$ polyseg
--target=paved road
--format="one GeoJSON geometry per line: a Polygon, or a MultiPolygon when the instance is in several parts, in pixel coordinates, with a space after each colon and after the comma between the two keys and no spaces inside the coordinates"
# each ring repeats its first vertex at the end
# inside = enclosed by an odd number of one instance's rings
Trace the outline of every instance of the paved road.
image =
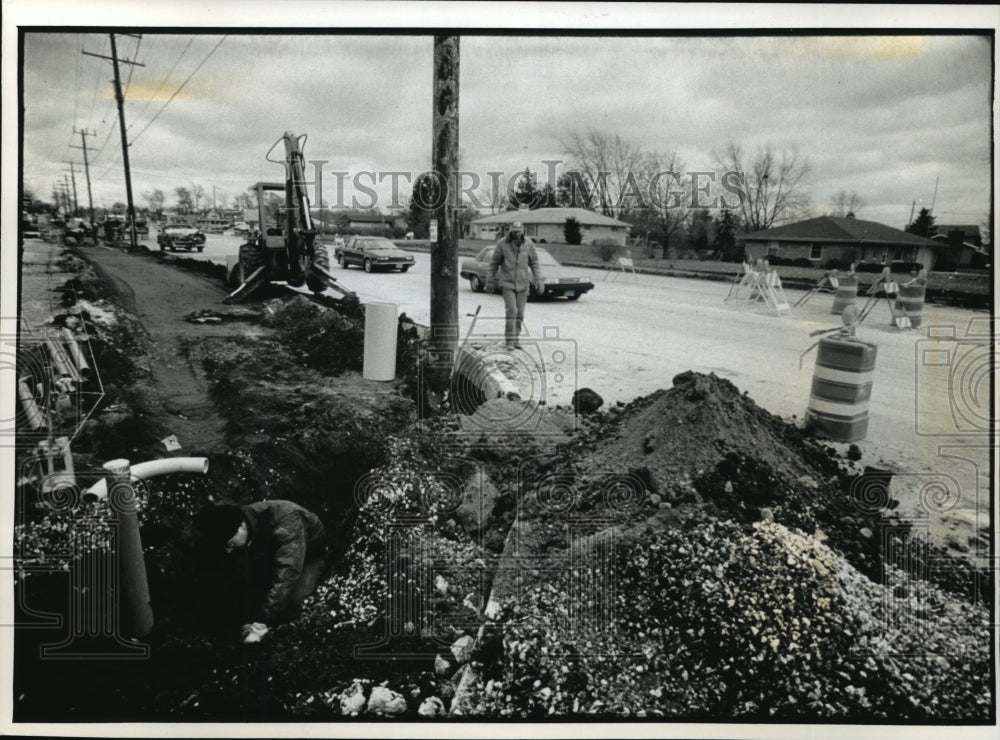
{"type": "MultiPolygon", "coordinates": [[[[470,327],[469,315],[482,306],[470,343],[483,347],[492,360],[520,379],[532,397],[550,404],[568,404],[576,387],[592,387],[611,404],[670,387],[673,376],[683,371],[713,372],[732,381],[766,409],[787,419],[801,419],[807,406],[815,355],[807,355],[799,368],[799,355],[815,341],[808,333],[838,325],[841,319],[828,313],[833,297],[822,293],[784,317],[773,315],[762,306],[723,302],[729,287],[724,283],[649,275],[606,277],[604,271],[579,268],[597,287],[575,303],[559,300],[530,303],[526,313],[527,333],[534,339],[526,351],[510,357],[495,344],[502,331],[503,308],[500,296],[472,292],[464,280],[459,287],[459,306],[463,337],[470,327]]],[[[988,360],[981,337],[969,343],[927,338],[929,324],[965,337],[971,321],[989,322],[987,313],[940,306],[926,306],[922,331],[899,332],[889,326],[888,306],[879,304],[858,332],[859,338],[878,345],[868,439],[861,445],[867,465],[889,464],[912,475],[900,477],[899,492],[932,495],[927,483],[939,483],[961,498],[958,507],[945,513],[978,529],[986,520],[973,521],[989,491],[987,479],[977,479],[977,469],[988,472],[987,435],[959,435],[955,423],[982,427],[989,414],[988,360]],[[924,361],[927,349],[936,358],[965,356],[964,363],[931,366],[924,361]]],[[[421,324],[429,321],[429,254],[417,253],[415,266],[407,273],[367,274],[360,270],[334,268],[334,273],[365,302],[387,300],[421,324]]],[[[210,235],[205,252],[196,258],[220,261],[237,249],[239,238],[210,235]]],[[[803,293],[791,290],[786,293],[793,304],[803,293]]]]}

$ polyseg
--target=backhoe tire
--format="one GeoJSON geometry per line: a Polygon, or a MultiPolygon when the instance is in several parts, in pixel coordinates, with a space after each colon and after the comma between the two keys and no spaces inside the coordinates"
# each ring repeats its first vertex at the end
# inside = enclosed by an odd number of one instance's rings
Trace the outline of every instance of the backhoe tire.
{"type": "MultiPolygon", "coordinates": [[[[314,249],[313,264],[326,272],[330,271],[329,255],[326,247],[322,245],[315,245],[314,249]]],[[[328,286],[325,279],[314,273],[310,270],[305,281],[309,290],[315,293],[321,293],[325,291],[328,286]]]]}
{"type": "Polygon", "coordinates": [[[239,284],[244,282],[260,267],[264,264],[265,255],[263,245],[259,246],[246,242],[239,247],[239,270],[238,274],[239,284]]]}

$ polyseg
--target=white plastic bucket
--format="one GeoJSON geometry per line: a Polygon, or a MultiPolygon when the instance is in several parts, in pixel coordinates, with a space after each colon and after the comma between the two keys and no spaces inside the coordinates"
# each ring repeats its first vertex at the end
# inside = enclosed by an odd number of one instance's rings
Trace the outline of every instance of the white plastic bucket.
{"type": "Polygon", "coordinates": [[[381,381],[390,381],[395,379],[398,317],[398,305],[390,303],[373,302],[365,304],[365,331],[363,375],[365,379],[381,381]]]}

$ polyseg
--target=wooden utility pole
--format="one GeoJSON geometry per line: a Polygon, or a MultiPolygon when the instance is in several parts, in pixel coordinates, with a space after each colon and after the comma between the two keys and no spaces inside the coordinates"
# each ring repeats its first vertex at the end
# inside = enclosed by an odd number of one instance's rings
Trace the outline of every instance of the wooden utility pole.
{"type": "MultiPolygon", "coordinates": [[[[82,147],[70,146],[73,148],[83,149],[83,153],[87,186],[89,214],[89,220],[92,234],[95,226],[94,211],[93,206],[89,168],[88,150],[86,144],[86,136],[94,136],[95,132],[88,132],[84,129],[80,129],[79,133],[81,137],[82,147]]],[[[74,126],[74,134],[77,130],[74,126]]]]}
{"type": "Polygon", "coordinates": [[[75,163],[72,161],[63,161],[71,165],[71,178],[73,198],[73,214],[75,218],[78,214],[79,208],[77,195],[77,191],[75,177],[75,163]]]}
{"type": "MultiPolygon", "coordinates": [[[[430,312],[431,336],[436,347],[451,356],[457,351],[459,330],[458,317],[458,237],[453,218],[456,211],[454,200],[458,195],[455,185],[457,176],[459,139],[459,36],[440,35],[433,38],[433,114],[432,169],[439,191],[432,218],[437,222],[437,238],[431,242],[431,281],[430,312]]],[[[451,379],[447,371],[431,380],[436,390],[444,390],[451,379]]]]}
{"type": "Polygon", "coordinates": [[[84,51],[81,53],[112,61],[113,66],[115,93],[118,110],[127,201],[130,239],[130,250],[137,247],[137,237],[135,223],[135,214],[131,183],[130,168],[124,109],[124,98],[121,87],[121,81],[119,63],[123,63],[135,66],[146,66],[140,63],[130,60],[118,58],[117,53],[115,34],[109,34],[111,53],[110,57],[84,51]]]}

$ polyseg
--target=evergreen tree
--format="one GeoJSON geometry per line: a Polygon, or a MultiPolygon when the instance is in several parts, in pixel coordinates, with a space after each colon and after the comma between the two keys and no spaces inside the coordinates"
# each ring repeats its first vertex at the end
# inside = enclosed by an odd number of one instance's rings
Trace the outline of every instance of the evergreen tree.
{"type": "Polygon", "coordinates": [[[927,238],[929,238],[935,234],[937,230],[934,217],[931,214],[930,210],[922,207],[916,219],[907,227],[906,231],[927,238]]]}

